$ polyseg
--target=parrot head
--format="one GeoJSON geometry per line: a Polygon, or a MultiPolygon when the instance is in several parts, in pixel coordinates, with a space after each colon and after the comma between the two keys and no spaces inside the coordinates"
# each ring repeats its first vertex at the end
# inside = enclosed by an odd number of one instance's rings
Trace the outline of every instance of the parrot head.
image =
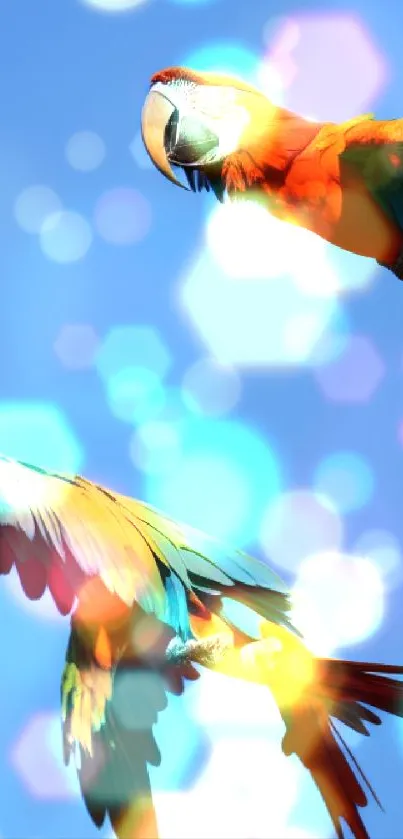
{"type": "Polygon", "coordinates": [[[263,104],[273,107],[263,94],[239,79],[213,73],[197,73],[187,68],[175,67],[157,73],[152,77],[150,89],[143,108],[141,124],[144,145],[155,166],[165,177],[178,186],[184,186],[174,173],[171,166],[179,167],[184,171],[190,189],[213,188],[218,198],[222,199],[218,178],[209,178],[207,172],[218,172],[226,157],[237,149],[241,138],[252,121],[256,112],[263,104]]]}

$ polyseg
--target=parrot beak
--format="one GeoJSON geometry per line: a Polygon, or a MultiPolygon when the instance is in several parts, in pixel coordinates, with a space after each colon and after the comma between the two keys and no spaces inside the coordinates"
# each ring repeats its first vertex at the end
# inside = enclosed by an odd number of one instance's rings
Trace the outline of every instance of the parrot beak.
{"type": "MultiPolygon", "coordinates": [[[[189,189],[177,179],[172,170],[171,164],[178,166],[188,172],[188,180],[192,181],[192,176],[189,168],[196,168],[204,164],[219,146],[219,137],[208,123],[209,121],[188,110],[178,98],[177,105],[162,91],[151,88],[143,107],[142,118],[142,136],[145,147],[151,159],[158,170],[173,183],[185,189],[189,189]]],[[[176,98],[173,92],[172,99],[176,98]]]]}
{"type": "Polygon", "coordinates": [[[144,104],[142,112],[141,125],[142,139],[147,152],[157,169],[170,181],[176,185],[186,189],[188,188],[176,178],[170,164],[165,144],[166,130],[170,122],[176,111],[175,106],[160,92],[151,90],[148,95],[144,104]]]}

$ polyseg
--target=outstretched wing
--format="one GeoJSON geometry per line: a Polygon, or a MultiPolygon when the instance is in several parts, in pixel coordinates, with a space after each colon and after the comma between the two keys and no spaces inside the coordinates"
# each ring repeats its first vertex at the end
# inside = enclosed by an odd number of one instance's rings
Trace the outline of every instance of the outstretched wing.
{"type": "Polygon", "coordinates": [[[217,614],[222,614],[222,597],[238,601],[249,607],[268,620],[293,628],[289,618],[291,607],[288,589],[278,575],[265,563],[241,551],[228,550],[217,540],[196,529],[173,521],[147,505],[121,496],[116,496],[127,513],[133,516],[146,537],[151,538],[160,554],[168,561],[171,567],[177,567],[179,557],[185,568],[188,588],[188,607],[192,614],[203,617],[204,608],[217,614]]]}
{"type": "MultiPolygon", "coordinates": [[[[200,675],[190,662],[165,667],[161,672],[141,661],[122,659],[112,671],[100,668],[73,627],[69,641],[61,687],[64,759],[67,766],[73,756],[76,761],[81,792],[89,814],[96,826],[101,827],[108,815],[117,837],[142,837],[146,839],[156,839],[158,832],[149,775],[149,765],[158,766],[162,760],[153,730],[161,711],[166,708],[168,700],[167,691],[182,696],[186,680],[196,680],[200,675]]],[[[169,628],[160,626],[168,642],[173,634],[169,628]]]]}
{"type": "Polygon", "coordinates": [[[0,573],[7,574],[15,565],[26,595],[32,599],[40,598],[47,586],[62,614],[70,612],[76,598],[83,599],[88,579],[99,578],[105,587],[129,606],[136,602],[147,612],[168,624],[184,638],[190,636],[189,613],[201,615],[214,604],[219,611],[221,595],[241,600],[267,619],[286,624],[290,607],[287,590],[282,582],[267,565],[240,552],[225,550],[219,543],[196,530],[179,525],[146,505],[107,490],[80,477],[74,478],[53,474],[1,456],[0,461],[0,573]]]}
{"type": "Polygon", "coordinates": [[[151,547],[146,543],[133,522],[129,523],[119,510],[119,505],[109,496],[87,481],[53,474],[1,456],[0,461],[0,573],[7,574],[15,565],[25,593],[31,599],[38,599],[48,587],[61,614],[70,613],[76,598],[80,598],[88,579],[98,577],[109,591],[116,595],[129,606],[136,600],[157,611],[165,596],[162,579],[159,573],[151,547]]]}

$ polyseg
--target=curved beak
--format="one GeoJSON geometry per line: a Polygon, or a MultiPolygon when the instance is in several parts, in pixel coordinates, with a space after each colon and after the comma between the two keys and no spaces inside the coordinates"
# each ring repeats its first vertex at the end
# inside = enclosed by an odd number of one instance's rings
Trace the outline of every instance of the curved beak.
{"type": "Polygon", "coordinates": [[[165,130],[170,118],[175,110],[175,106],[162,94],[156,91],[151,90],[147,97],[142,110],[141,125],[142,138],[146,149],[152,161],[158,170],[169,180],[176,185],[186,189],[188,188],[177,179],[170,165],[165,147],[165,130]]]}

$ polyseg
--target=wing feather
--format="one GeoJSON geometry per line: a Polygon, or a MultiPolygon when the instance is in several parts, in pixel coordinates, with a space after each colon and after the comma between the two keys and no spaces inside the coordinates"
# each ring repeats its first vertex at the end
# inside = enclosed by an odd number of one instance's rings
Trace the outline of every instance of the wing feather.
{"type": "MultiPolygon", "coordinates": [[[[14,565],[25,580],[28,574],[21,571],[23,564],[29,560],[36,560],[46,572],[46,582],[59,610],[64,614],[71,610],[75,597],[79,596],[85,578],[98,576],[109,590],[130,606],[136,598],[141,604],[143,598],[152,603],[157,613],[164,608],[165,596],[163,583],[152,552],[138,529],[131,524],[122,513],[116,500],[105,495],[95,485],[81,479],[72,479],[49,473],[16,461],[0,457],[0,571],[7,574],[14,565]]],[[[27,596],[30,589],[27,582],[27,596]]]]}
{"type": "Polygon", "coordinates": [[[171,624],[183,636],[189,636],[189,610],[193,601],[201,607],[209,596],[219,611],[222,596],[240,599],[263,614],[281,623],[288,622],[289,601],[287,588],[267,564],[238,551],[226,551],[219,542],[192,528],[183,526],[140,502],[109,491],[80,477],[72,478],[47,472],[0,456],[0,573],[8,573],[15,564],[26,596],[36,599],[48,587],[59,610],[64,614],[69,613],[87,578],[98,577],[108,590],[130,606],[136,601],[146,611],[171,624]]]}
{"type": "Polygon", "coordinates": [[[389,120],[377,120],[370,113],[340,125],[326,124],[320,133],[314,147],[320,150],[323,156],[324,167],[336,181],[338,176],[335,169],[337,158],[334,151],[344,160],[353,165],[361,175],[367,188],[381,205],[389,217],[401,225],[403,221],[403,200],[402,196],[403,176],[403,119],[389,120]]]}

